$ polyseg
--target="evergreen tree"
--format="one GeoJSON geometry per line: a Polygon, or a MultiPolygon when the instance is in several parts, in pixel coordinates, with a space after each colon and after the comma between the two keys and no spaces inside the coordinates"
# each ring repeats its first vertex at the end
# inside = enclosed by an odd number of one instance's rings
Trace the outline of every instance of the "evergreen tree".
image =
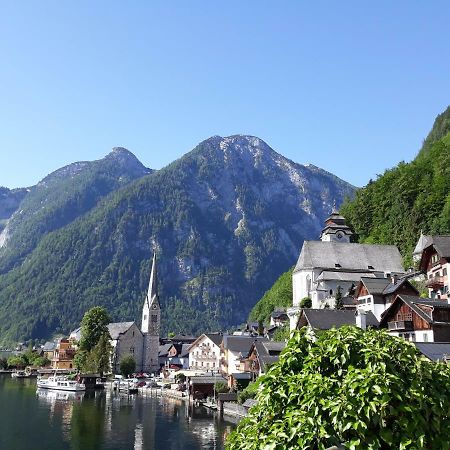
{"type": "Polygon", "coordinates": [[[335,298],[335,309],[341,310],[344,309],[343,298],[342,294],[342,290],[341,286],[338,286],[337,291],[335,298]]]}
{"type": "Polygon", "coordinates": [[[125,377],[127,377],[136,371],[136,362],[133,356],[132,355],[128,355],[123,358],[120,363],[120,370],[121,374],[125,377]]]}

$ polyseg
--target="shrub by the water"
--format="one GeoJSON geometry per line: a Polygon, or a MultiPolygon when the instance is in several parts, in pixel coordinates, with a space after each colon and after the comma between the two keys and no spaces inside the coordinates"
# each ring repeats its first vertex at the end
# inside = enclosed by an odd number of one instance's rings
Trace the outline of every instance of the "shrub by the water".
{"type": "Polygon", "coordinates": [[[445,364],[431,362],[422,357],[413,344],[402,339],[390,336],[384,331],[369,330],[365,331],[355,327],[344,327],[323,332],[314,343],[306,331],[295,332],[278,361],[261,380],[261,389],[257,395],[258,404],[250,410],[249,416],[243,420],[227,440],[227,450],[254,450],[325,449],[334,445],[356,450],[369,449],[448,449],[450,438],[450,368],[445,364]]]}

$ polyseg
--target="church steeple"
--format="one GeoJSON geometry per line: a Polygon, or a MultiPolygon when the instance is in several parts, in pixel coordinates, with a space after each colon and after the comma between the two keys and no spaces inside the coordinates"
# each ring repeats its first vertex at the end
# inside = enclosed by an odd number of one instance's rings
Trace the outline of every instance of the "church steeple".
{"type": "Polygon", "coordinates": [[[321,232],[320,239],[323,241],[342,242],[347,243],[351,242],[351,237],[353,233],[349,226],[347,225],[344,217],[340,214],[336,208],[336,204],[334,201],[332,211],[329,217],[325,220],[325,225],[321,232]]]}
{"type": "Polygon", "coordinates": [[[148,290],[143,306],[141,332],[159,336],[160,322],[160,308],[158,290],[157,270],[156,259],[156,255],[154,252],[148,290]]]}

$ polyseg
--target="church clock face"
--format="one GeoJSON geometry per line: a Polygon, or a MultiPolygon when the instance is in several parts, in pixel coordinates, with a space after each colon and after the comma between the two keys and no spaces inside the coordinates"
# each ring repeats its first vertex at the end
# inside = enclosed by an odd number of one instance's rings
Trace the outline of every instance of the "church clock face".
{"type": "Polygon", "coordinates": [[[336,233],[336,237],[340,240],[342,239],[344,235],[343,234],[341,231],[339,231],[336,233]]]}
{"type": "Polygon", "coordinates": [[[152,309],[155,309],[153,310],[157,309],[157,305],[155,304],[153,304],[152,309]]]}

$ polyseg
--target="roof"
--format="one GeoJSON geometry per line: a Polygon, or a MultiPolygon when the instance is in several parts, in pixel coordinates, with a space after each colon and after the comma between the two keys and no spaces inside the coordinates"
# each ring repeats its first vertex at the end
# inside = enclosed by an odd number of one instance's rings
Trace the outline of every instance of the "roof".
{"type": "Polygon", "coordinates": [[[419,291],[408,281],[408,278],[400,278],[394,283],[389,283],[386,287],[383,292],[383,295],[389,295],[394,293],[395,292],[402,286],[406,283],[419,295],[419,291]]]}
{"type": "Polygon", "coordinates": [[[367,272],[370,269],[376,271],[386,272],[403,273],[402,258],[399,251],[396,246],[390,245],[375,245],[367,244],[345,243],[314,241],[305,241],[295,268],[294,272],[305,269],[321,268],[324,269],[334,269],[338,263],[343,272],[347,270],[367,272]]]}
{"type": "Polygon", "coordinates": [[[425,356],[429,359],[433,361],[445,361],[450,354],[450,343],[429,343],[415,342],[417,349],[425,356]]]}
{"type": "Polygon", "coordinates": [[[190,377],[190,380],[191,384],[214,384],[220,382],[226,383],[227,381],[226,379],[219,375],[215,376],[194,376],[190,377]]]}
{"type": "Polygon", "coordinates": [[[325,280],[348,281],[359,281],[363,274],[366,278],[371,277],[375,277],[376,275],[370,272],[366,272],[362,274],[361,272],[344,272],[337,270],[331,271],[323,270],[316,280],[325,280]]]}
{"type": "Polygon", "coordinates": [[[256,405],[258,402],[257,400],[249,398],[249,399],[246,400],[243,405],[246,408],[250,408],[256,405]]]}
{"type": "Polygon", "coordinates": [[[179,354],[179,357],[186,357],[190,354],[189,353],[190,344],[182,344],[182,346],[181,350],[179,354]]]}
{"type": "Polygon", "coordinates": [[[42,350],[45,352],[54,351],[56,348],[57,344],[54,342],[46,342],[43,347],[42,350]]]}
{"type": "Polygon", "coordinates": [[[267,338],[260,337],[246,336],[231,336],[227,335],[223,337],[223,344],[225,348],[231,351],[236,352],[247,355],[254,342],[258,340],[267,340],[267,338]]]}
{"type": "Polygon", "coordinates": [[[231,375],[234,379],[239,380],[251,380],[252,378],[252,373],[248,372],[238,372],[236,373],[232,373],[231,375]]]}
{"type": "Polygon", "coordinates": [[[363,277],[362,276],[361,281],[367,289],[371,295],[381,295],[389,284],[391,283],[390,279],[384,278],[371,278],[363,277]]]}
{"type": "Polygon", "coordinates": [[[424,320],[429,323],[443,323],[439,321],[437,322],[432,320],[432,317],[425,311],[419,307],[422,305],[428,307],[433,309],[431,310],[440,309],[450,309],[450,305],[446,301],[440,300],[434,300],[426,298],[422,298],[415,296],[399,294],[396,298],[390,308],[383,314],[381,322],[381,326],[386,325],[389,316],[390,311],[395,311],[392,309],[394,305],[400,301],[402,301],[406,304],[420,317],[424,320]]]}
{"type": "Polygon", "coordinates": [[[436,236],[432,236],[432,244],[440,256],[444,258],[450,258],[450,235],[434,235],[436,236]]]}
{"type": "Polygon", "coordinates": [[[134,323],[135,322],[120,322],[116,323],[112,323],[108,324],[108,330],[112,340],[117,340],[121,334],[125,333],[134,323]]]}
{"type": "Polygon", "coordinates": [[[158,356],[161,357],[167,356],[169,350],[172,346],[174,344],[164,344],[159,346],[158,356]]]}
{"type": "Polygon", "coordinates": [[[221,345],[223,339],[223,335],[221,334],[216,333],[212,333],[210,334],[206,334],[206,335],[215,345],[220,346],[220,343],[221,345]]]}
{"type": "Polygon", "coordinates": [[[432,236],[426,235],[424,235],[421,233],[420,237],[413,252],[413,255],[417,255],[422,253],[425,248],[429,246],[432,242],[432,236]]]}
{"type": "MultiPolygon", "coordinates": [[[[338,328],[345,325],[356,325],[355,312],[350,310],[322,309],[303,309],[301,315],[302,316],[304,315],[308,323],[313,329],[326,330],[333,328],[338,328]]],[[[374,327],[378,327],[380,324],[372,312],[368,312],[366,319],[367,326],[374,327]]]]}

